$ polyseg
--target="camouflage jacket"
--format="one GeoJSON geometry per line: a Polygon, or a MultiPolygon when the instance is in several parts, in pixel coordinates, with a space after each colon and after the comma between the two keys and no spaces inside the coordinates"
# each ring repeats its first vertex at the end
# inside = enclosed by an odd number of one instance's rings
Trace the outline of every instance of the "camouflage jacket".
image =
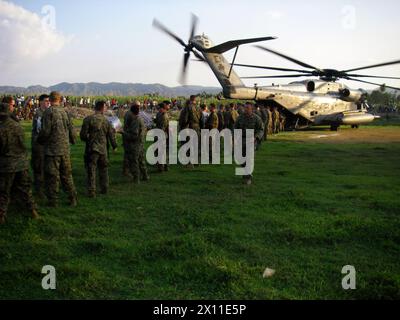
{"type": "Polygon", "coordinates": [[[18,172],[23,171],[28,169],[28,157],[25,145],[24,144],[24,133],[23,129],[18,122],[14,120],[9,116],[1,116],[0,119],[0,173],[7,173],[18,172]]]}
{"type": "Polygon", "coordinates": [[[193,129],[200,129],[200,123],[202,115],[202,112],[200,108],[195,105],[191,104],[182,109],[179,120],[180,129],[190,128],[193,129]]]}
{"type": "Polygon", "coordinates": [[[160,129],[167,133],[168,133],[169,123],[169,117],[167,113],[168,112],[161,112],[161,111],[157,113],[155,121],[156,125],[156,128],[160,129]]]}
{"type": "Polygon", "coordinates": [[[254,113],[250,115],[250,116],[244,113],[243,112],[238,118],[235,124],[235,129],[241,129],[243,130],[242,134],[242,138],[245,139],[246,135],[246,129],[254,129],[254,137],[259,140],[262,140],[264,131],[264,127],[262,121],[260,117],[254,113]]]}
{"type": "Polygon", "coordinates": [[[106,155],[108,150],[108,146],[110,143],[114,150],[117,146],[117,145],[113,128],[109,122],[103,114],[98,114],[98,113],[87,117],[83,120],[83,124],[80,133],[80,139],[86,143],[85,153],[89,153],[96,152],[103,155],[106,155]]]}
{"type": "Polygon", "coordinates": [[[226,126],[225,125],[224,116],[224,112],[220,111],[219,110],[217,114],[218,118],[218,130],[222,131],[226,126]]]}
{"type": "Polygon", "coordinates": [[[268,114],[265,108],[261,107],[259,113],[260,111],[261,118],[264,124],[268,122],[268,114]]]}
{"type": "Polygon", "coordinates": [[[71,120],[65,111],[60,107],[52,106],[43,113],[42,123],[42,127],[40,131],[37,139],[38,143],[44,145],[44,149],[45,155],[52,156],[57,156],[68,155],[70,152],[69,147],[69,143],[75,144],[75,137],[71,120]]]}
{"type": "Polygon", "coordinates": [[[279,121],[280,116],[280,112],[276,110],[275,111],[274,110],[272,114],[273,116],[273,121],[276,123],[280,122],[279,121]]]}
{"type": "Polygon", "coordinates": [[[211,112],[209,116],[206,121],[205,126],[205,128],[210,130],[214,129],[218,129],[218,116],[215,112],[211,112]]]}
{"type": "Polygon", "coordinates": [[[143,144],[144,146],[146,134],[146,127],[142,118],[130,112],[128,116],[126,117],[124,125],[124,131],[123,133],[125,144],[143,144]]]}
{"type": "MultiPolygon", "coordinates": [[[[123,129],[125,130],[125,127],[129,125],[127,122],[130,121],[132,113],[129,109],[124,115],[124,125],[123,129]]],[[[125,137],[126,136],[122,135],[122,142],[124,146],[125,144],[125,137]]]]}
{"type": "Polygon", "coordinates": [[[273,121],[273,117],[272,113],[268,108],[267,113],[268,117],[267,121],[269,126],[270,125],[271,126],[273,121]]]}
{"type": "Polygon", "coordinates": [[[185,107],[181,109],[179,116],[179,120],[178,121],[179,125],[179,129],[182,130],[188,127],[188,119],[187,115],[188,111],[188,106],[185,106],[185,107]]]}
{"type": "Polygon", "coordinates": [[[259,109],[255,109],[257,110],[254,110],[254,114],[255,114],[260,117],[261,121],[262,119],[262,115],[260,110],[259,109]]]}
{"type": "Polygon", "coordinates": [[[230,129],[234,129],[235,123],[237,120],[239,116],[238,112],[236,110],[232,109],[224,112],[224,119],[225,127],[230,129]]]}

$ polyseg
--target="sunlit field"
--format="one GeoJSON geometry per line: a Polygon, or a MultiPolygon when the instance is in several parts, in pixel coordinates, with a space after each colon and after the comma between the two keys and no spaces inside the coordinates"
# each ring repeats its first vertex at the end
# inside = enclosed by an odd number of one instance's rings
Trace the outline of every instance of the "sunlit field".
{"type": "MultiPolygon", "coordinates": [[[[64,194],[59,209],[46,208],[44,201],[38,201],[42,220],[32,221],[16,200],[11,206],[7,224],[0,227],[0,298],[7,299],[329,299],[400,299],[400,126],[395,122],[388,123],[383,120],[356,131],[345,127],[335,134],[324,128],[295,132],[287,132],[274,136],[257,151],[253,186],[242,185],[240,177],[234,175],[234,165],[202,165],[192,170],[179,165],[171,166],[170,172],[159,174],[150,166],[151,181],[135,186],[122,176],[122,150],[120,136],[118,152],[110,154],[111,162],[110,171],[111,183],[109,195],[91,199],[86,197],[83,157],[84,146],[81,142],[71,147],[74,179],[79,193],[78,208],[69,208],[64,194]],[[43,265],[52,265],[56,268],[57,290],[42,290],[43,265]],[[356,290],[342,290],[342,266],[351,265],[356,269],[356,290]],[[272,277],[262,278],[266,267],[276,270],[272,277]]],[[[30,142],[30,124],[25,121],[27,147],[30,142]]]]}

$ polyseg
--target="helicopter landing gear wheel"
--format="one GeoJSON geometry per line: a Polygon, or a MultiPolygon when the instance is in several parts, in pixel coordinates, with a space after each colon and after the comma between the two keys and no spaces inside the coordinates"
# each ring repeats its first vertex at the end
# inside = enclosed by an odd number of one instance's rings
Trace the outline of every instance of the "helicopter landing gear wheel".
{"type": "Polygon", "coordinates": [[[339,126],[337,125],[331,125],[330,130],[331,131],[338,131],[339,126]]]}
{"type": "Polygon", "coordinates": [[[352,125],[351,128],[354,129],[358,129],[359,127],[359,125],[352,125]]]}

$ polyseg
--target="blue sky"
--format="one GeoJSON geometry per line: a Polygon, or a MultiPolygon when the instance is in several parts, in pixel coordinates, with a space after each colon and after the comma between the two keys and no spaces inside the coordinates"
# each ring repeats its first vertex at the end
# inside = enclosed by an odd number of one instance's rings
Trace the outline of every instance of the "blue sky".
{"type": "MultiPolygon", "coordinates": [[[[0,75],[0,85],[49,85],[61,82],[130,82],[159,83],[176,87],[183,56],[183,49],[172,40],[152,27],[153,18],[157,18],[186,41],[189,33],[190,13],[195,13],[200,19],[198,33],[204,32],[216,43],[237,39],[273,35],[279,38],[264,45],[322,68],[347,68],[400,59],[400,2],[395,0],[369,1],[342,0],[332,1],[296,1],[292,0],[268,1],[215,0],[189,1],[168,0],[164,1],[91,0],[77,1],[46,0],[26,1],[9,1],[42,18],[42,8],[48,4],[55,8],[56,33],[62,41],[51,38],[56,42],[35,40],[44,49],[34,60],[29,53],[20,52],[24,46],[15,44],[17,52],[4,57],[0,75]],[[62,42],[62,47],[53,48],[62,42]]],[[[263,52],[251,46],[241,47],[237,62],[286,67],[296,67],[291,63],[263,52]]],[[[192,61],[189,68],[188,84],[220,86],[207,66],[192,61]]],[[[371,69],[371,73],[387,75],[400,75],[400,66],[371,69]]],[[[29,39],[29,31],[22,27],[18,30],[28,35],[12,34],[6,39],[29,39]]],[[[237,69],[240,76],[260,74],[253,70],[237,69]]],[[[0,36],[7,32],[18,32],[11,29],[0,28],[0,36]]],[[[256,81],[261,85],[269,85],[272,80],[256,81]]],[[[392,80],[388,83],[400,87],[400,81],[392,80]]],[[[248,79],[247,84],[251,86],[254,81],[248,79]]],[[[274,83],[286,83],[286,79],[278,81],[274,83]]],[[[352,87],[361,87],[356,83],[352,83],[352,87]]],[[[226,55],[232,57],[233,51],[226,55]]]]}

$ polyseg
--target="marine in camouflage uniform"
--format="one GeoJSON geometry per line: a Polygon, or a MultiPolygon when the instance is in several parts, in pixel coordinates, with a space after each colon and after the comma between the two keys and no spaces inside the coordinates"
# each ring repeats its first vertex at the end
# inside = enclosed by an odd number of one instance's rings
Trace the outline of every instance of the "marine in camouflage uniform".
{"type": "MultiPolygon", "coordinates": [[[[206,129],[210,130],[217,129],[218,131],[219,124],[219,120],[218,116],[216,112],[216,108],[215,104],[210,104],[210,112],[209,116],[206,121],[205,126],[206,129]]],[[[213,141],[210,136],[209,147],[209,155],[210,163],[212,160],[212,153],[213,141]]]]}
{"type": "Polygon", "coordinates": [[[80,139],[86,143],[84,160],[87,173],[87,181],[88,197],[95,197],[96,193],[96,172],[98,168],[100,187],[100,193],[105,194],[108,192],[109,183],[108,166],[108,145],[110,144],[114,151],[118,147],[115,138],[114,129],[104,115],[106,107],[105,101],[97,101],[95,109],[96,111],[94,115],[89,116],[84,119],[80,134],[80,139]]]}
{"type": "Polygon", "coordinates": [[[48,108],[50,104],[48,95],[41,95],[39,98],[39,106],[36,110],[33,118],[32,125],[32,132],[31,143],[32,151],[31,166],[33,171],[34,183],[34,189],[37,195],[42,198],[44,195],[44,157],[45,159],[44,150],[44,146],[38,143],[37,140],[39,133],[41,129],[42,121],[44,111],[48,108]]]}
{"type": "Polygon", "coordinates": [[[280,123],[280,114],[277,108],[275,107],[273,110],[273,131],[275,134],[279,133],[280,123]]]}
{"type": "Polygon", "coordinates": [[[0,224],[5,223],[11,192],[15,193],[21,197],[26,206],[30,211],[33,218],[38,218],[39,216],[36,210],[36,205],[32,197],[31,184],[31,180],[28,169],[28,157],[24,142],[24,132],[22,127],[14,120],[10,116],[9,104],[1,103],[0,106],[0,224]]]}
{"type": "Polygon", "coordinates": [[[235,125],[235,121],[236,123],[238,116],[239,118],[239,113],[237,112],[235,104],[231,103],[224,113],[224,122],[225,128],[227,128],[231,130],[233,134],[233,132],[235,125]]]}
{"type": "Polygon", "coordinates": [[[226,105],[222,114],[223,118],[223,129],[225,129],[229,127],[231,113],[231,109],[230,105],[226,105]]]}
{"type": "Polygon", "coordinates": [[[58,204],[58,198],[60,179],[64,191],[68,194],[69,202],[71,206],[76,206],[77,202],[77,197],[72,175],[72,170],[70,156],[70,143],[75,145],[75,137],[71,120],[65,111],[60,105],[61,95],[55,91],[50,94],[50,100],[51,106],[44,112],[42,122],[42,128],[37,139],[38,143],[44,145],[45,161],[44,174],[45,172],[46,195],[49,202],[49,206],[56,207],[58,204]]]}
{"type": "Polygon", "coordinates": [[[266,107],[261,105],[260,108],[259,113],[260,111],[262,121],[263,121],[264,130],[263,139],[265,141],[267,140],[268,130],[267,128],[268,124],[268,114],[266,110],[266,107]]]}
{"type": "Polygon", "coordinates": [[[124,130],[123,134],[125,143],[124,142],[124,147],[129,163],[130,174],[131,174],[134,183],[139,184],[140,180],[149,180],[149,176],[148,176],[145,158],[145,153],[144,146],[146,134],[146,127],[144,123],[143,119],[138,116],[139,112],[139,106],[134,105],[131,107],[131,111],[124,124],[124,130]]]}
{"type": "Polygon", "coordinates": [[[271,107],[267,107],[266,109],[268,117],[267,128],[266,130],[268,135],[272,135],[273,133],[273,115],[271,109],[271,107]]]}
{"type": "MultiPolygon", "coordinates": [[[[253,111],[253,105],[250,103],[246,103],[245,107],[245,111],[240,115],[235,124],[235,129],[242,129],[242,156],[245,157],[246,155],[246,129],[254,129],[255,146],[262,142],[261,141],[263,137],[263,131],[264,129],[262,121],[260,117],[256,115],[253,111]]],[[[243,178],[243,183],[248,184],[252,184],[252,175],[244,175],[243,178]]]]}
{"type": "MultiPolygon", "coordinates": [[[[126,144],[124,135],[122,135],[122,142],[124,150],[123,163],[123,169],[122,167],[123,175],[132,178],[131,174],[130,173],[130,165],[127,153],[125,151],[126,149],[125,144],[126,144]]],[[[132,112],[129,110],[125,113],[124,118],[124,125],[127,121],[127,119],[131,117],[130,113],[132,112]]]]}
{"type": "Polygon", "coordinates": [[[202,112],[200,108],[196,105],[196,98],[195,96],[191,96],[185,107],[182,110],[180,114],[179,122],[180,130],[187,129],[185,128],[190,128],[194,130],[199,133],[200,133],[200,129],[201,127],[200,122],[202,114],[202,112]]]}
{"type": "Polygon", "coordinates": [[[156,128],[161,130],[165,132],[166,138],[166,163],[164,164],[157,164],[158,170],[160,172],[167,171],[169,170],[168,165],[169,143],[169,119],[168,112],[170,104],[169,102],[165,101],[159,105],[159,112],[157,113],[155,121],[156,127],[156,128]]]}
{"type": "Polygon", "coordinates": [[[284,113],[282,111],[280,114],[280,130],[281,132],[285,131],[286,121],[286,117],[284,113]]]}
{"type": "MultiPolygon", "coordinates": [[[[198,155],[200,158],[200,151],[201,145],[200,141],[201,135],[200,136],[201,129],[200,120],[201,122],[202,113],[201,109],[196,105],[196,101],[195,96],[191,96],[190,99],[185,107],[182,111],[180,115],[179,121],[180,129],[181,130],[188,128],[192,129],[196,132],[198,139],[198,146],[199,150],[198,155]]],[[[188,139],[185,143],[190,139],[188,139]]]]}
{"type": "Polygon", "coordinates": [[[215,112],[216,108],[217,107],[213,104],[211,104],[210,107],[210,114],[206,121],[205,126],[206,129],[210,130],[214,129],[218,129],[219,123],[219,121],[217,113],[215,112]]]}
{"type": "Polygon", "coordinates": [[[225,128],[224,115],[225,111],[225,107],[222,105],[221,104],[217,113],[218,119],[218,130],[221,131],[225,128]]]}

